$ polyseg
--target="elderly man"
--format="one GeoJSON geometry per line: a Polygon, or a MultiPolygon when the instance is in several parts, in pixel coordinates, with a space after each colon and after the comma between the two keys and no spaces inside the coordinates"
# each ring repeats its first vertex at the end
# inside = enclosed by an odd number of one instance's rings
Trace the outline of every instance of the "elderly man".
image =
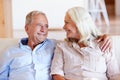
{"type": "Polygon", "coordinates": [[[3,54],[0,53],[0,80],[51,80],[51,78],[49,74],[50,72],[49,68],[50,68],[52,58],[54,49],[56,43],[55,40],[51,40],[46,38],[48,33],[48,21],[45,14],[43,12],[37,11],[31,11],[26,17],[25,31],[27,32],[28,36],[28,38],[22,38],[19,43],[19,44],[14,47],[13,47],[9,49],[3,54]]]}

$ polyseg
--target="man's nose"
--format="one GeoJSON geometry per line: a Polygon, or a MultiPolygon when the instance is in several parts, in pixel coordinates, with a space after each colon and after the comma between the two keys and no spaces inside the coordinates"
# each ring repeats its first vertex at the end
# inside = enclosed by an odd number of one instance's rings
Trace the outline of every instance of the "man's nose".
{"type": "Polygon", "coordinates": [[[65,25],[64,24],[63,29],[66,29],[65,25]]]}
{"type": "Polygon", "coordinates": [[[43,32],[44,32],[45,29],[44,26],[41,26],[40,31],[43,32]]]}

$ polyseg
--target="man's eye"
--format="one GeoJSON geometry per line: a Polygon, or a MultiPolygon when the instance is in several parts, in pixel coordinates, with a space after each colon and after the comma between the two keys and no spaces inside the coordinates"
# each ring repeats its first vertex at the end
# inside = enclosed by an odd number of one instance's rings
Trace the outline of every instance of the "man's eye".
{"type": "Polygon", "coordinates": [[[48,28],[48,25],[45,25],[46,28],[48,28]]]}
{"type": "Polygon", "coordinates": [[[48,25],[44,25],[38,24],[35,26],[39,27],[43,27],[48,28],[48,25]]]}
{"type": "Polygon", "coordinates": [[[40,24],[35,25],[41,27],[43,26],[40,24]]]}

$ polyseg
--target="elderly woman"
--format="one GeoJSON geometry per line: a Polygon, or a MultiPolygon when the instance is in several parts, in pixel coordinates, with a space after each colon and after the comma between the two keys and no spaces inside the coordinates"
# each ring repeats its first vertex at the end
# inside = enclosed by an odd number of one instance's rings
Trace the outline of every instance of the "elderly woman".
{"type": "Polygon", "coordinates": [[[84,8],[78,7],[74,7],[70,9],[66,12],[64,23],[65,21],[64,29],[66,32],[67,40],[62,42],[59,42],[56,47],[52,63],[51,68],[51,74],[53,78],[53,80],[120,80],[120,73],[116,59],[114,54],[111,48],[111,51],[104,51],[106,52],[101,51],[100,46],[99,48],[100,43],[97,42],[97,39],[102,35],[103,35],[97,28],[92,20],[90,15],[89,14],[84,8]]]}

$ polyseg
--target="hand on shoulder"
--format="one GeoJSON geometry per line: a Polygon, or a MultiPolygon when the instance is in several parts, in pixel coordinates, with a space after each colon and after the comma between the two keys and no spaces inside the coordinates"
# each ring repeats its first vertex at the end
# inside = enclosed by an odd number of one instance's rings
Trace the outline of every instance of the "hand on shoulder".
{"type": "Polygon", "coordinates": [[[112,40],[110,36],[106,34],[105,34],[101,36],[97,39],[97,41],[99,44],[100,49],[104,52],[109,50],[110,51],[111,51],[112,45],[112,40]]]}

